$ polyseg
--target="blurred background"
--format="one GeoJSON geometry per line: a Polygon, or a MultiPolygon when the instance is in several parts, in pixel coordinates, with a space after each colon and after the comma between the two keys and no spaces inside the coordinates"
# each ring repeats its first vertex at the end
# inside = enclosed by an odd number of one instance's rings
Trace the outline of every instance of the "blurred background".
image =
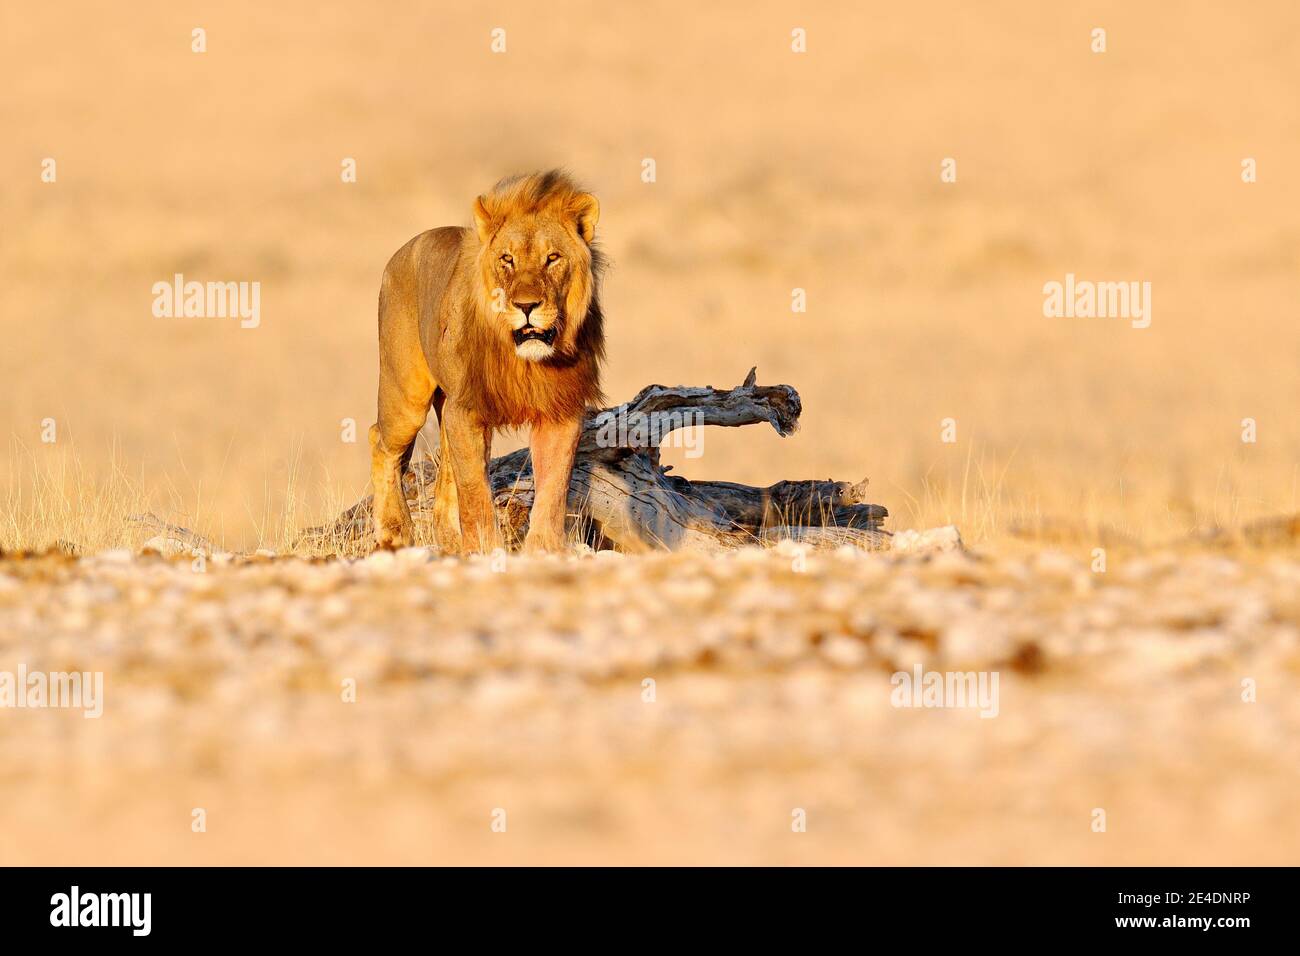
{"type": "Polygon", "coordinates": [[[107,671],[109,705],[101,722],[70,712],[5,712],[0,770],[0,862],[1294,862],[1297,731],[1295,562],[1277,551],[1234,557],[1145,547],[1296,511],[1300,468],[1300,194],[1300,8],[1289,2],[1071,3],[275,3],[138,2],[127,5],[53,2],[0,8],[0,549],[138,545],[126,515],[148,509],[232,548],[277,547],[365,493],[376,380],[376,293],[388,256],[424,228],[470,222],[471,200],[503,175],[562,164],[601,197],[611,402],[650,383],[733,386],[756,364],[760,383],[791,383],[803,395],[803,429],[786,440],[763,428],[709,431],[701,458],[664,452],[682,475],[743,481],[867,476],[894,529],[956,523],[981,559],[816,558],[802,575],[779,553],[534,565],[535,575],[492,576],[481,565],[269,562],[201,575],[144,558],[5,560],[0,579],[0,663],[107,671]],[[1001,719],[890,707],[887,674],[915,662],[1002,669],[1007,694],[1001,719]],[[1043,285],[1066,277],[1152,283],[1152,321],[1043,317],[1043,285]],[[261,320],[154,318],[153,284],[186,280],[261,283],[261,320]],[[511,843],[487,830],[489,809],[511,807],[511,843]],[[190,807],[212,810],[211,841],[190,832],[190,807]],[[791,842],[790,807],[810,809],[808,837],[791,842]],[[339,677],[362,680],[358,705],[340,704],[339,677]],[[1088,828],[1095,807],[1112,812],[1111,841],[1088,828]],[[646,673],[663,682],[654,708],[639,697],[646,673]],[[1243,705],[1242,678],[1259,679],[1259,706],[1243,705]],[[1090,566],[1096,545],[1111,551],[1107,575],[1090,566]]]}
{"type": "Polygon", "coordinates": [[[366,491],[365,428],[375,419],[377,282],[389,255],[429,226],[470,223],[470,200],[504,174],[563,164],[601,197],[600,240],[615,263],[605,285],[610,346],[605,392],[617,402],[647,383],[734,385],[756,364],[761,382],[794,384],[804,397],[803,430],[788,440],[758,429],[709,434],[702,459],[668,453],[681,474],[766,484],[786,477],[870,478],[896,529],[954,521],[974,540],[1047,529],[1088,540],[1100,533],[1145,540],[1297,509],[1300,209],[1300,12],[1291,4],[1157,4],[917,3],[905,5],[645,2],[621,7],[564,1],[547,4],[155,3],[30,5],[3,11],[0,285],[4,357],[0,427],[9,439],[5,543],[39,546],[63,534],[111,544],[114,528],[61,526],[51,500],[120,491],[235,548],[275,542],[286,527],[317,521],[366,491]],[[1153,324],[1142,331],[1119,319],[1044,319],[1042,285],[1070,272],[1082,279],[1152,282],[1153,324]],[[261,323],[152,317],[152,285],[179,273],[197,281],[261,281],[261,323]],[[1258,421],[1258,443],[1240,441],[1244,417],[1258,421]],[[1257,159],[1258,183],[1241,182],[1243,158],[1257,159]],[[807,313],[791,312],[791,289],[806,289],[807,313]],[[193,28],[206,29],[207,53],[190,52],[193,28]],[[1107,30],[1107,52],[1091,52],[1093,27],[1107,30]],[[956,159],[957,182],[940,182],[941,161],[956,159]],[[57,183],[40,181],[44,158],[57,160],[57,183]],[[807,53],[791,52],[793,28],[806,29],[807,53]],[[57,421],[58,442],[40,442],[44,419],[57,421]],[[943,419],[956,419],[956,442],[939,440],[943,419]],[[343,159],[356,159],[356,183],[341,182],[343,159]],[[346,418],[357,421],[357,443],[340,440],[346,418]],[[490,51],[495,27],[505,29],[506,53],[490,51]],[[656,161],[656,182],[641,181],[645,158],[656,161]]]}

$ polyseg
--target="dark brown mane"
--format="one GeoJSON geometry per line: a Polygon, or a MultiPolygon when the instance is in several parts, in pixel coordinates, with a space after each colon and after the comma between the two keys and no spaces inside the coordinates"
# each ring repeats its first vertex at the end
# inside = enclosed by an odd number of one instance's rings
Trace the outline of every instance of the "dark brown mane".
{"type": "Polygon", "coordinates": [[[542,362],[523,361],[517,356],[508,338],[484,322],[476,321],[466,325],[462,346],[469,360],[461,400],[479,413],[485,423],[493,427],[517,426],[544,420],[559,421],[581,414],[586,408],[603,402],[604,398],[599,385],[599,368],[604,356],[600,306],[594,301],[578,335],[578,349],[574,355],[557,354],[542,362]]]}

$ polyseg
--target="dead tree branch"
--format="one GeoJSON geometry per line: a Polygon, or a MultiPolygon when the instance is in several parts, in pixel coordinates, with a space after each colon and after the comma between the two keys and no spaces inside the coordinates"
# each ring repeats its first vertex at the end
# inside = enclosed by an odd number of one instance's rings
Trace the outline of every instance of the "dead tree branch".
{"type": "MultiPolygon", "coordinates": [[[[873,548],[883,546],[889,533],[880,529],[887,509],[865,501],[866,481],[786,480],[764,488],[722,481],[691,481],[671,474],[659,462],[660,447],[678,431],[709,426],[737,427],[767,422],[783,437],[797,430],[802,409],[798,393],[789,385],[758,386],[754,369],[736,389],[649,385],[628,402],[587,414],[578,447],[567,506],[590,544],[635,553],[656,550],[710,550],[789,538],[817,546],[848,544],[873,548]]],[[[500,524],[507,542],[515,546],[524,539],[533,492],[531,464],[527,448],[491,460],[488,472],[500,524]]],[[[305,531],[301,543],[327,545],[363,540],[372,533],[369,497],[350,507],[332,523],[305,531]]],[[[432,486],[440,464],[432,459],[414,464],[403,482],[417,529],[431,525],[432,486]]]]}

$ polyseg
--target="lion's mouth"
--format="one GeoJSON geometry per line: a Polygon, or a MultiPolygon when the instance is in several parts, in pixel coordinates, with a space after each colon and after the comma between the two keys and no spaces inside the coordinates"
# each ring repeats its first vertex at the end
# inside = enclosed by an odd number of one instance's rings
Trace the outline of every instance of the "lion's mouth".
{"type": "Polygon", "coordinates": [[[554,326],[543,330],[530,324],[512,331],[514,342],[517,347],[529,341],[540,341],[547,346],[551,345],[556,335],[556,330],[554,326]]]}

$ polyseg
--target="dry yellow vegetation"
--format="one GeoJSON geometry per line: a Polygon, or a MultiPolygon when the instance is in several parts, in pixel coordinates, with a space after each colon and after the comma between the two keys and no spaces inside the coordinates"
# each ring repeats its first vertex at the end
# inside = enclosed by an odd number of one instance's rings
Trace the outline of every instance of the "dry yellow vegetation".
{"type": "MultiPolygon", "coordinates": [[[[844,1],[793,12],[778,4],[640,4],[616,11],[580,8],[581,31],[555,8],[460,9],[393,3],[379,18],[350,5],[139,4],[127,15],[91,4],[28,10],[5,25],[5,68],[0,327],[6,341],[1,429],[35,456],[6,456],[8,500],[74,453],[97,482],[122,468],[159,513],[238,548],[276,543],[284,514],[313,523],[365,490],[364,430],[374,418],[376,284],[390,250],[430,225],[470,222],[470,199],[503,173],[563,163],[601,196],[603,244],[610,254],[607,394],[621,400],[648,382],[731,385],[754,363],[764,381],[792,383],[804,396],[804,427],[795,437],[711,434],[702,458],[668,457],[683,474],[767,484],[784,477],[870,477],[899,528],[958,523],[972,542],[1039,519],[1074,528],[1083,544],[1102,526],[1145,540],[1297,510],[1299,209],[1300,119],[1295,108],[1300,16],[1289,4],[1196,6],[1172,18],[1159,8],[1111,2],[1071,11],[1026,2],[871,10],[844,1]],[[1140,331],[1120,320],[1044,319],[1042,285],[1066,276],[1153,282],[1153,323],[1140,331]],[[261,323],[152,317],[150,286],[179,273],[196,280],[261,281],[261,323]],[[1089,30],[1108,29],[1108,52],[1090,53],[1089,30]],[[507,53],[491,54],[489,30],[507,28],[507,53]],[[808,53],[790,52],[792,27],[807,29],[808,53]],[[208,52],[190,52],[193,27],[207,29],[208,52]],[[1242,444],[1241,419],[1258,421],[1258,442],[1242,444]],[[57,183],[40,181],[42,158],[57,159],[57,183]],[[944,157],[957,159],[957,183],[939,181],[944,157]],[[1255,157],[1259,182],[1242,183],[1240,162],[1255,157]],[[790,312],[791,289],[806,289],[807,313],[790,312]],[[361,442],[343,443],[341,420],[356,420],[361,442]],[[57,421],[58,443],[40,443],[43,419],[57,421]],[[942,419],[956,419],[957,442],[940,442],[942,419]],[[657,182],[641,182],[642,159],[655,158],[657,182]],[[340,181],[346,157],[357,160],[357,183],[340,181]]],[[[70,532],[44,509],[20,508],[4,527],[3,546],[38,546],[70,532]]]]}
{"type": "Polygon", "coordinates": [[[1296,854],[1297,521],[1300,504],[1300,176],[1300,11],[1293,4],[965,3],[504,4],[148,3],[31,5],[0,29],[0,337],[0,437],[0,666],[102,667],[106,715],[0,712],[3,862],[1290,862],[1296,854]],[[551,560],[497,576],[483,561],[448,565],[423,552],[360,562],[230,557],[194,573],[187,559],[131,556],[152,532],[125,519],[149,510],[232,551],[289,551],[299,529],[322,522],[367,492],[366,427],[375,419],[377,283],[389,253],[426,227],[469,223],[471,199],[505,173],[564,165],[601,198],[610,399],[623,401],[646,383],[735,385],[749,367],[802,393],[801,431],[711,429],[700,457],[664,452],[679,474],[765,485],[785,478],[863,478],[897,530],[957,524],[973,554],[814,556],[796,573],[788,553],[551,560]],[[890,672],[913,661],[1005,672],[1000,717],[890,708],[890,672]],[[1044,284],[1066,279],[1151,282],[1151,323],[1043,316],[1044,284]],[[154,317],[152,286],[180,274],[195,281],[260,282],[260,321],[154,317]],[[509,842],[487,827],[494,807],[513,807],[509,842]],[[808,810],[808,831],[791,839],[791,808],[808,810]],[[213,818],[207,835],[190,833],[192,807],[213,818]],[[1108,834],[1089,830],[1095,807],[1111,810],[1108,834]],[[340,702],[339,681],[359,679],[357,703],[340,702]],[[642,703],[641,680],[658,677],[658,703],[642,703]],[[792,28],[806,29],[807,53],[791,52],[792,28]],[[507,52],[490,51],[492,28],[506,29],[507,52]],[[1107,30],[1106,53],[1089,50],[1094,27],[1107,30]]]}

